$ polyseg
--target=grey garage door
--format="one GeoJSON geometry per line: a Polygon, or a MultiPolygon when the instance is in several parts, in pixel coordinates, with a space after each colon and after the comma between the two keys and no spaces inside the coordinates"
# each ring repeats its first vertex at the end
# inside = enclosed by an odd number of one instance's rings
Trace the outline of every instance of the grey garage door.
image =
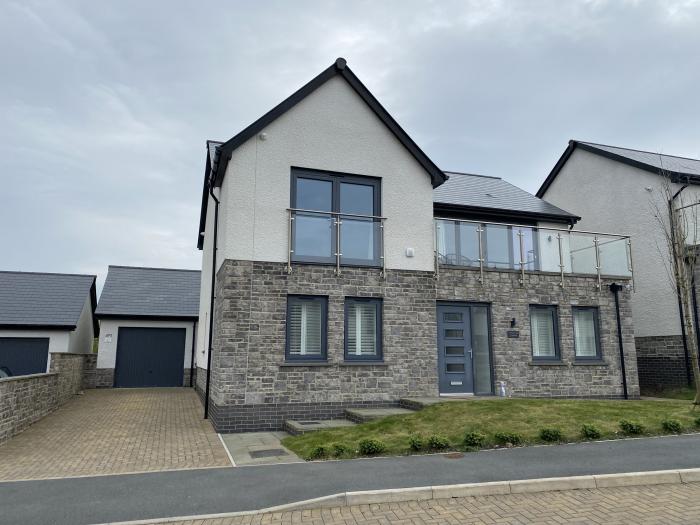
{"type": "Polygon", "coordinates": [[[168,387],[183,386],[183,378],[185,343],[185,328],[151,328],[121,327],[118,331],[118,337],[114,387],[168,387]]]}
{"type": "Polygon", "coordinates": [[[0,338],[0,367],[13,376],[41,373],[47,372],[47,366],[49,342],[49,338],[16,338],[0,338]]]}

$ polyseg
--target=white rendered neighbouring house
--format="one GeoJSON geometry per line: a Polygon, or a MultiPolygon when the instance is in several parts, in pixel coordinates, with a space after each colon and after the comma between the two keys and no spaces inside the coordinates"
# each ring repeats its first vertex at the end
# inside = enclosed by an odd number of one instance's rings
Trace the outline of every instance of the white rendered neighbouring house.
{"type": "Polygon", "coordinates": [[[634,262],[635,290],[632,300],[640,385],[646,390],[653,391],[662,388],[686,386],[692,375],[684,332],[682,328],[678,299],[669,271],[668,250],[665,235],[656,215],[658,210],[666,214],[668,205],[663,189],[665,179],[670,182],[674,193],[680,190],[673,204],[675,208],[700,202],[700,160],[612,146],[572,140],[538,191],[536,195],[583,217],[578,227],[603,231],[620,230],[630,235],[634,262]]]}
{"type": "Polygon", "coordinates": [[[497,178],[444,172],[429,159],[352,72],[344,60],[340,59],[264,116],[226,142],[208,141],[198,242],[203,255],[197,354],[196,387],[218,432],[282,428],[286,419],[338,418],[346,408],[392,406],[414,396],[494,395],[502,382],[510,396],[617,397],[638,395],[630,305],[630,267],[623,235],[608,237],[616,246],[597,265],[598,247],[588,235],[569,231],[579,218],[497,178]]]}

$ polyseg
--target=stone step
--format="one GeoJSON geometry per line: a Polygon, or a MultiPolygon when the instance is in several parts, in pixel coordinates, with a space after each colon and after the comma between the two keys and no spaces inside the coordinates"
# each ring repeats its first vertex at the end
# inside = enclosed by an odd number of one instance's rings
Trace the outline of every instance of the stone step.
{"type": "Polygon", "coordinates": [[[333,419],[329,420],[286,420],[283,429],[292,435],[298,435],[313,431],[323,430],[342,427],[354,426],[355,423],[347,419],[333,419]]]}
{"type": "Polygon", "coordinates": [[[362,408],[346,409],[345,412],[346,418],[357,423],[361,423],[389,416],[398,415],[403,415],[415,412],[406,408],[394,407],[387,407],[385,408],[362,408]]]}

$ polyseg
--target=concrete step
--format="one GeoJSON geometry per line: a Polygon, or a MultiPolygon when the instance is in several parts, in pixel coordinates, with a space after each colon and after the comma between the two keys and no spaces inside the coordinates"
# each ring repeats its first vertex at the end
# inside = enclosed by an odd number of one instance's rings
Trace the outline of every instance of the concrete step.
{"type": "Polygon", "coordinates": [[[388,407],[384,408],[364,408],[346,409],[345,412],[346,418],[357,423],[361,423],[389,416],[398,415],[403,415],[413,413],[413,411],[405,408],[393,407],[388,407]]]}
{"type": "Polygon", "coordinates": [[[342,427],[354,426],[355,423],[347,419],[334,419],[330,420],[286,420],[283,429],[292,435],[298,435],[313,431],[323,430],[342,427]]]}

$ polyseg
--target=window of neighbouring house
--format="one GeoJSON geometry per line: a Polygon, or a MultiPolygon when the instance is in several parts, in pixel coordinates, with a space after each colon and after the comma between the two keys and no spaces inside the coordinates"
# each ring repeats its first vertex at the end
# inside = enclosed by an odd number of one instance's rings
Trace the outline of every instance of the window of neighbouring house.
{"type": "Polygon", "coordinates": [[[340,234],[340,245],[341,263],[346,265],[375,266],[380,265],[380,220],[376,218],[380,215],[380,180],[376,178],[342,174],[297,168],[292,168],[291,204],[294,219],[292,231],[292,260],[299,262],[336,263],[338,234],[340,234]],[[340,221],[338,228],[335,221],[340,221]]]}
{"type": "Polygon", "coordinates": [[[382,360],[382,303],[381,299],[346,298],[345,305],[345,359],[350,360],[382,360]]]}
{"type": "Polygon", "coordinates": [[[532,355],[534,360],[557,360],[560,358],[558,345],[557,320],[557,310],[556,306],[552,306],[530,305],[530,312],[532,355]]]}
{"type": "Polygon", "coordinates": [[[572,307],[573,315],[574,335],[575,357],[578,359],[600,359],[601,355],[600,347],[598,321],[598,309],[594,307],[572,307]]]}
{"type": "Polygon", "coordinates": [[[315,296],[289,296],[287,307],[286,340],[286,360],[325,360],[327,352],[327,298],[315,296]]]}

